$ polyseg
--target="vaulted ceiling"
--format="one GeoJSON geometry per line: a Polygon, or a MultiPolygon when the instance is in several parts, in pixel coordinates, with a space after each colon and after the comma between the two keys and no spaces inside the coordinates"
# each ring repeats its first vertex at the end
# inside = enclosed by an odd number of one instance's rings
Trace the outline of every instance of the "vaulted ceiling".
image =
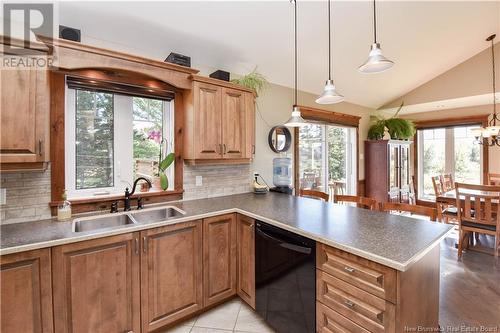
{"type": "MultiPolygon", "coordinates": [[[[288,0],[270,1],[180,1],[158,2],[59,2],[59,24],[81,28],[84,42],[163,60],[172,51],[192,56],[193,66],[208,66],[243,74],[250,71],[256,66],[271,82],[293,87],[293,7],[288,0]]],[[[356,69],[366,59],[372,39],[372,3],[368,1],[334,1],[333,9],[333,57],[334,79],[338,89],[349,102],[376,108],[415,88],[476,54],[490,45],[483,40],[492,33],[500,34],[500,1],[380,1],[377,6],[378,18],[378,37],[385,55],[397,64],[390,71],[375,75],[361,75],[356,69]]],[[[299,89],[313,93],[320,93],[327,77],[327,28],[326,1],[299,1],[299,89]]]]}

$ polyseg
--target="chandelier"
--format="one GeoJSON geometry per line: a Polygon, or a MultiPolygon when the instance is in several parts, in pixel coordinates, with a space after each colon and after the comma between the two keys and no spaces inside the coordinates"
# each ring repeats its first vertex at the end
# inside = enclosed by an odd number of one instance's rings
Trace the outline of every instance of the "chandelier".
{"type": "Polygon", "coordinates": [[[492,64],[492,71],[493,77],[492,81],[493,93],[493,114],[492,114],[487,127],[476,128],[471,130],[477,142],[482,145],[495,146],[495,145],[500,146],[500,117],[496,111],[496,88],[495,65],[494,40],[496,36],[494,33],[485,40],[491,42],[492,64]]]}

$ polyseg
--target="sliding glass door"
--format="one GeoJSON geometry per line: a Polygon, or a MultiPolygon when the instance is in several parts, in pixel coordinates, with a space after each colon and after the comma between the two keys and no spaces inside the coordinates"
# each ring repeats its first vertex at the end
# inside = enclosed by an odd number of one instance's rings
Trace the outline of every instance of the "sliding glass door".
{"type": "Polygon", "coordinates": [[[299,150],[298,163],[299,167],[298,174],[300,188],[316,190],[328,193],[332,196],[334,192],[346,194],[355,194],[357,182],[356,171],[356,129],[351,127],[344,127],[317,123],[319,124],[310,124],[299,129],[299,150]]]}
{"type": "Polygon", "coordinates": [[[455,181],[460,182],[480,184],[482,181],[482,147],[474,142],[474,138],[469,129],[478,127],[478,125],[467,126],[458,126],[442,128],[420,129],[417,134],[418,140],[418,181],[419,187],[418,192],[421,199],[434,199],[434,191],[431,177],[445,173],[451,173],[455,181]]]}

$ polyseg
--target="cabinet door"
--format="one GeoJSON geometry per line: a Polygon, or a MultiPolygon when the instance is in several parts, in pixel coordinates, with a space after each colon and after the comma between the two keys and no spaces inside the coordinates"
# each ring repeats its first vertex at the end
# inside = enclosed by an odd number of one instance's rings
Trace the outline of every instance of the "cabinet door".
{"type": "Polygon", "coordinates": [[[31,69],[12,69],[1,71],[1,104],[0,111],[1,123],[0,158],[2,163],[46,162],[46,137],[48,133],[47,125],[49,108],[48,99],[49,94],[48,87],[47,71],[31,69]]]}
{"type": "Polygon", "coordinates": [[[409,203],[410,195],[410,178],[409,155],[409,145],[402,144],[400,147],[400,160],[399,165],[400,165],[399,169],[400,173],[400,192],[401,202],[409,203]]]}
{"type": "Polygon", "coordinates": [[[245,93],[237,90],[226,88],[222,88],[222,133],[223,155],[224,158],[229,159],[241,158],[245,157],[245,139],[246,135],[245,128],[246,119],[245,104],[245,93]]]}
{"type": "Polygon", "coordinates": [[[202,289],[202,221],[194,221],[143,231],[141,235],[142,243],[141,274],[141,306],[143,326],[143,333],[149,332],[184,317],[201,309],[203,300],[202,289]]]}
{"type": "Polygon", "coordinates": [[[139,259],[139,233],[131,233],[122,235],[54,247],[52,251],[53,271],[54,306],[55,318],[55,332],[88,333],[109,333],[140,332],[140,292],[139,259]]]}
{"type": "Polygon", "coordinates": [[[246,135],[245,144],[246,149],[245,152],[245,158],[249,158],[252,159],[255,152],[255,101],[254,94],[246,92],[245,95],[245,108],[246,116],[245,131],[246,135]]]}
{"type": "Polygon", "coordinates": [[[203,220],[203,247],[204,261],[203,265],[204,273],[204,305],[207,306],[218,302],[236,294],[236,223],[235,214],[228,214],[209,218],[203,220]]]}
{"type": "Polygon", "coordinates": [[[255,309],[255,240],[254,221],[253,219],[242,215],[238,215],[237,225],[238,269],[238,274],[237,293],[245,302],[255,309]]]}
{"type": "Polygon", "coordinates": [[[400,151],[400,146],[397,144],[388,144],[388,148],[389,168],[389,182],[388,186],[389,190],[388,195],[388,201],[393,202],[400,202],[399,171],[399,165],[400,161],[399,157],[400,151]]]}
{"type": "Polygon", "coordinates": [[[196,123],[195,125],[196,131],[194,136],[195,144],[195,157],[199,159],[217,159],[222,157],[222,134],[221,129],[222,109],[221,88],[213,85],[196,82],[194,84],[194,107],[196,111],[195,119],[196,123]]]}
{"type": "Polygon", "coordinates": [[[3,256],[0,259],[0,279],[1,283],[0,304],[0,331],[3,333],[48,333],[53,332],[52,301],[50,249],[38,250],[3,256]]]}

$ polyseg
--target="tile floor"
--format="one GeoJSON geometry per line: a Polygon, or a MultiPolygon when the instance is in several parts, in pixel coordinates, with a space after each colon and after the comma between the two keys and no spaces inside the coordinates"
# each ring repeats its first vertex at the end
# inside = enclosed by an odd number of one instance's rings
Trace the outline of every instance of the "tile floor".
{"type": "Polygon", "coordinates": [[[163,333],[227,333],[231,332],[244,333],[274,333],[275,331],[266,324],[251,308],[238,298],[236,298],[196,317],[181,323],[177,326],[162,332],[163,333]]]}

